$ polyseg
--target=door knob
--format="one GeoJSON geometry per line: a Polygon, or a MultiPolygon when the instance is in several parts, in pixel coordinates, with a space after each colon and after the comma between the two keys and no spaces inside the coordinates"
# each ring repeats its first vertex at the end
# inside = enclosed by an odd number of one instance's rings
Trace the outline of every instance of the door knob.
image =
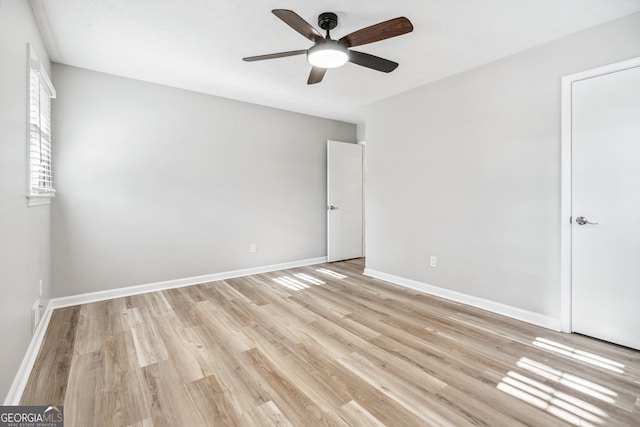
{"type": "Polygon", "coordinates": [[[580,216],[576,218],[576,223],[580,225],[584,225],[589,224],[595,225],[599,223],[595,222],[589,222],[587,218],[580,216]]]}
{"type": "Polygon", "coordinates": [[[335,210],[339,209],[338,207],[331,205],[330,207],[329,205],[329,210],[335,210]]]}

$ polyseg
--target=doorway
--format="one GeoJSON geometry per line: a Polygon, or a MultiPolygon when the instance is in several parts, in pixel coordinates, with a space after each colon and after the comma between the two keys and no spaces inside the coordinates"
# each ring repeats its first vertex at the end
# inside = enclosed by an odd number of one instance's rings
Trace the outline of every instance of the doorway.
{"type": "Polygon", "coordinates": [[[637,310],[637,302],[640,298],[640,227],[637,220],[640,216],[640,58],[563,77],[562,162],[561,307],[562,331],[576,332],[640,350],[640,316],[637,310]]]}
{"type": "Polygon", "coordinates": [[[327,147],[327,260],[331,262],[363,257],[363,211],[364,207],[363,200],[363,145],[333,141],[328,141],[327,147]]]}

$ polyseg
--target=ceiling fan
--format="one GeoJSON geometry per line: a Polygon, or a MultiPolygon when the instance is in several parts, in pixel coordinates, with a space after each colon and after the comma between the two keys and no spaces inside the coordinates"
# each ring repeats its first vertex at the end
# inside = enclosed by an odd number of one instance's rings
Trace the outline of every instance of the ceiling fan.
{"type": "Polygon", "coordinates": [[[327,32],[325,38],[313,27],[293,11],[284,9],[273,9],[272,13],[305,37],[315,43],[311,48],[304,50],[297,50],[242,58],[246,61],[257,61],[306,54],[308,62],[313,66],[306,84],[315,84],[321,82],[328,68],[335,68],[343,65],[348,62],[383,72],[389,73],[398,67],[398,63],[379,57],[365,53],[352,50],[349,48],[368,44],[408,33],[413,30],[413,26],[407,18],[399,17],[370,26],[351,33],[337,40],[330,39],[330,30],[336,28],[338,21],[337,14],[330,12],[326,12],[319,15],[318,20],[319,27],[327,32]]]}

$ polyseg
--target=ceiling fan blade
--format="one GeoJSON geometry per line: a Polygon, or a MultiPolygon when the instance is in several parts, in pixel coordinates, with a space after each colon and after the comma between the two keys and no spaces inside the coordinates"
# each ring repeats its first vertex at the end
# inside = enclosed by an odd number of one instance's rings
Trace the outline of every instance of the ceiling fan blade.
{"type": "Polygon", "coordinates": [[[277,53],[262,55],[247,57],[243,58],[243,60],[248,62],[279,58],[298,55],[305,54],[308,50],[297,50],[293,51],[289,51],[277,53]]]}
{"type": "Polygon", "coordinates": [[[275,9],[271,12],[292,28],[313,42],[324,40],[324,37],[313,27],[293,11],[284,9],[275,9]]]}
{"type": "Polygon", "coordinates": [[[309,85],[314,84],[321,82],[327,70],[326,68],[313,67],[310,73],[307,84],[309,85]]]}
{"type": "Polygon", "coordinates": [[[368,54],[351,50],[349,52],[349,61],[355,64],[383,72],[388,73],[396,69],[399,64],[397,63],[383,58],[368,54]]]}
{"type": "Polygon", "coordinates": [[[407,18],[403,17],[396,18],[370,26],[354,32],[343,37],[338,41],[348,47],[358,46],[375,42],[405,34],[410,32],[413,30],[413,26],[407,18]]]}

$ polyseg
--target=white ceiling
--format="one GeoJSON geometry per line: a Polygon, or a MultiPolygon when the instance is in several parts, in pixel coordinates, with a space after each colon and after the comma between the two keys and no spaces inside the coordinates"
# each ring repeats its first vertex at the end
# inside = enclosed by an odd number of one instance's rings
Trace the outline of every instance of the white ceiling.
{"type": "Polygon", "coordinates": [[[390,1],[352,0],[282,1],[248,0],[31,0],[52,61],[98,71],[323,117],[355,122],[362,120],[362,107],[375,101],[620,17],[640,11],[640,0],[398,0],[390,1]],[[317,28],[317,15],[329,10],[339,15],[339,26],[331,32],[334,39],[364,27],[399,16],[407,16],[414,25],[413,33],[356,48],[361,51],[399,62],[399,68],[388,75],[352,64],[329,71],[321,84],[308,86],[306,82],[310,68],[304,55],[251,63],[242,61],[241,57],[308,48],[313,44],[270,13],[273,8],[291,9],[317,28]]]}

